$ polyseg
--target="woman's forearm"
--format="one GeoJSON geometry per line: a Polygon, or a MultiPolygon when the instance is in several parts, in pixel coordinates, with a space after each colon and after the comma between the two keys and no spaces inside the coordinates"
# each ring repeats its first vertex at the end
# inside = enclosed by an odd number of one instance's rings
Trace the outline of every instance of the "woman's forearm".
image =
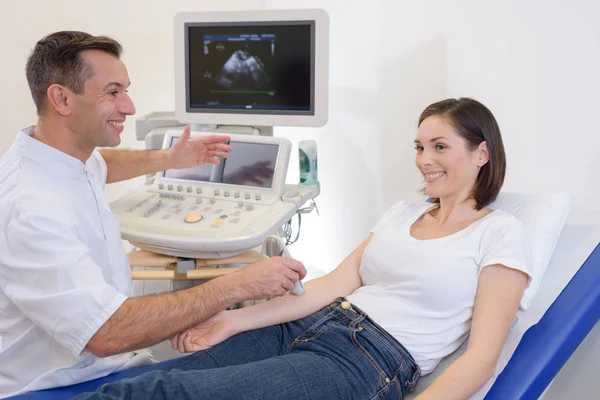
{"type": "Polygon", "coordinates": [[[231,315],[235,328],[236,332],[241,332],[261,328],[267,326],[283,323],[303,318],[319,310],[334,300],[338,297],[348,295],[348,292],[344,292],[342,288],[336,290],[331,287],[329,276],[325,276],[311,281],[305,284],[305,294],[301,296],[296,296],[289,293],[284,296],[273,299],[267,302],[244,308],[232,311],[231,315]]]}
{"type": "Polygon", "coordinates": [[[236,332],[246,331],[296,320],[307,316],[319,310],[340,296],[347,296],[362,285],[359,273],[359,267],[364,250],[372,238],[372,234],[343,260],[337,268],[325,276],[305,283],[305,294],[301,296],[296,296],[289,293],[284,296],[254,306],[231,311],[231,321],[236,332]]]}
{"type": "Polygon", "coordinates": [[[467,351],[449,366],[424,392],[417,396],[415,400],[449,400],[453,399],[460,400],[467,399],[484,385],[493,375],[495,367],[493,363],[471,354],[467,351]]]}

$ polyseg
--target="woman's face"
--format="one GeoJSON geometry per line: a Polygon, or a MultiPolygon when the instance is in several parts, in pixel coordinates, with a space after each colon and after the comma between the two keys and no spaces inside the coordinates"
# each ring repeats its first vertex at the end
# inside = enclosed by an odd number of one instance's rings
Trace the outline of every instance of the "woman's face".
{"type": "Polygon", "coordinates": [[[426,195],[432,198],[466,200],[470,195],[481,167],[489,160],[489,155],[484,141],[473,151],[468,149],[466,140],[458,134],[452,124],[443,117],[435,115],[425,118],[419,127],[415,141],[416,155],[416,165],[425,180],[426,188],[426,195]]]}

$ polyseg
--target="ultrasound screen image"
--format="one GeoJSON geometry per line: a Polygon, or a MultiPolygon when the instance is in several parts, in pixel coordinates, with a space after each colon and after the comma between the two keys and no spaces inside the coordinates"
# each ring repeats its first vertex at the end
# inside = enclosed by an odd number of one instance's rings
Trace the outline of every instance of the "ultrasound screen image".
{"type": "Polygon", "coordinates": [[[259,25],[250,23],[228,24],[209,24],[193,23],[187,24],[188,36],[188,111],[207,112],[228,112],[235,108],[236,112],[259,113],[296,113],[300,115],[314,115],[314,104],[312,84],[314,80],[314,50],[313,46],[314,28],[314,21],[298,21],[291,23],[277,22],[270,24],[264,22],[259,25]]]}
{"type": "Polygon", "coordinates": [[[266,86],[270,82],[270,78],[265,70],[265,66],[260,57],[253,55],[247,48],[236,50],[224,65],[219,73],[215,78],[215,82],[223,87],[232,91],[241,90],[256,90],[266,86]]]}

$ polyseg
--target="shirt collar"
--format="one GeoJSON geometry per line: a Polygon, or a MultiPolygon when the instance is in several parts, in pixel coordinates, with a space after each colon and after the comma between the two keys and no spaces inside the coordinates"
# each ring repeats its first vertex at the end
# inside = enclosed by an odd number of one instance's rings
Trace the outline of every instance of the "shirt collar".
{"type": "Polygon", "coordinates": [[[39,141],[31,137],[35,129],[35,124],[20,131],[16,140],[17,144],[22,151],[23,155],[36,161],[42,163],[44,167],[52,170],[77,176],[84,176],[87,166],[78,159],[67,154],[57,149],[39,141]]]}

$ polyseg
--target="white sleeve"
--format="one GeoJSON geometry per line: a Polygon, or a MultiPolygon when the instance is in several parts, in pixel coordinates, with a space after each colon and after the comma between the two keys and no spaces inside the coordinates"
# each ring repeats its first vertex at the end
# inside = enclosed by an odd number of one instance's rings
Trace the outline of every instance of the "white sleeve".
{"type": "Polygon", "coordinates": [[[491,225],[491,229],[486,233],[482,240],[481,258],[479,264],[479,273],[487,266],[498,264],[527,273],[531,278],[532,268],[532,259],[531,250],[524,226],[517,218],[507,217],[500,224],[491,225]]]}
{"type": "Polygon", "coordinates": [[[35,324],[52,336],[56,341],[76,355],[80,354],[95,333],[123,303],[127,297],[106,281],[101,269],[91,258],[88,247],[78,239],[75,228],[57,217],[36,212],[28,212],[12,220],[0,234],[3,238],[0,242],[0,287],[6,296],[35,324]]]}
{"type": "Polygon", "coordinates": [[[406,205],[405,201],[400,201],[389,208],[378,221],[374,228],[370,229],[372,233],[376,233],[384,227],[401,212],[402,212],[406,205]]]}

